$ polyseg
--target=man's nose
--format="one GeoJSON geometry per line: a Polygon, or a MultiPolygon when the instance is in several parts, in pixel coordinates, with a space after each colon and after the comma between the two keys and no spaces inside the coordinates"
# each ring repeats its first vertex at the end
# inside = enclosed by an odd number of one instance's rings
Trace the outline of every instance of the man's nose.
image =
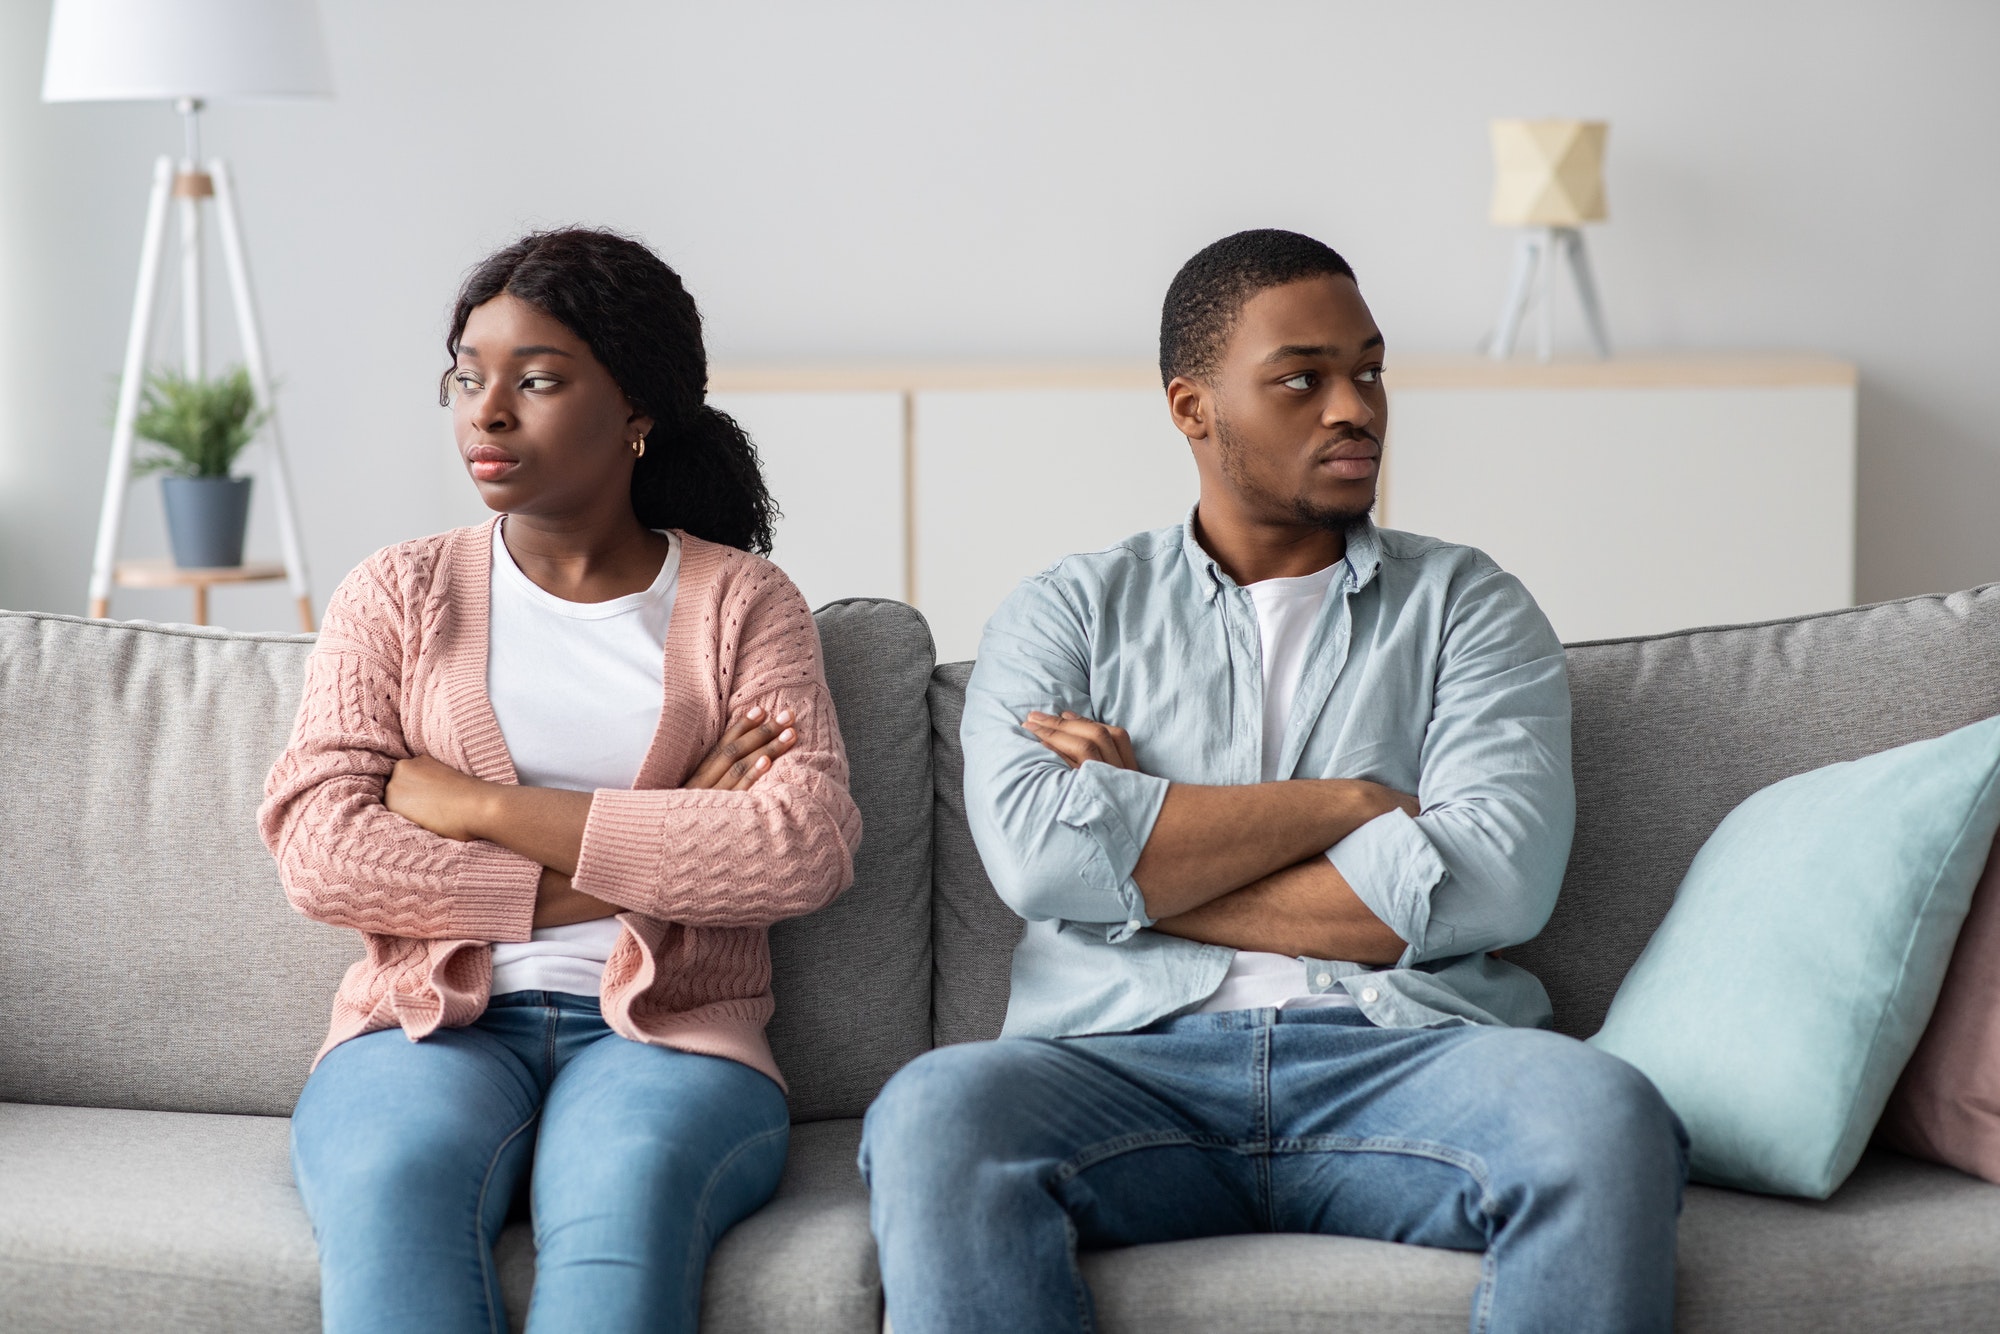
{"type": "Polygon", "coordinates": [[[1371,425],[1377,414],[1353,380],[1345,377],[1335,377],[1322,416],[1322,424],[1328,428],[1345,423],[1357,428],[1365,428],[1371,425]]]}

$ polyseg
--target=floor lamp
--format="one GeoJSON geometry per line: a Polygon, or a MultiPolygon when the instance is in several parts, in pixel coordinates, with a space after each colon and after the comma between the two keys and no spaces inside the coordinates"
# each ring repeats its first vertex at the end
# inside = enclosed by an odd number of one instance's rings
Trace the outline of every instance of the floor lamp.
{"type": "MultiPolygon", "coordinates": [[[[314,628],[313,606],[257,311],[244,252],[232,176],[221,158],[200,159],[199,115],[209,100],[258,100],[331,96],[331,84],[314,0],[54,0],[43,90],[44,101],[171,100],[182,115],[185,143],[180,161],[161,155],[155,165],[133,309],[114,418],[112,448],[89,586],[90,615],[107,616],[113,582],[153,582],[142,577],[120,577],[117,550],[131,474],[135,422],[151,347],[155,307],[167,246],[166,223],[170,202],[178,216],[183,366],[188,377],[204,376],[203,212],[213,205],[246,367],[266,419],[263,433],[283,555],[283,568],[306,631],[314,628]]],[[[167,582],[190,583],[196,589],[197,619],[205,621],[207,584],[267,576],[250,566],[242,571],[201,571],[167,582]]]]}

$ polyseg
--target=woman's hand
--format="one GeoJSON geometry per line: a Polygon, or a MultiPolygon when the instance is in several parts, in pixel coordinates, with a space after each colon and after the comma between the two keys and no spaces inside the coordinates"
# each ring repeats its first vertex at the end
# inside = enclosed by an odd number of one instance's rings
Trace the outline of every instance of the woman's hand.
{"type": "Polygon", "coordinates": [[[440,837],[465,842],[482,836],[477,831],[491,801],[491,790],[497,786],[463,773],[429,756],[417,756],[398,761],[392,769],[384,795],[385,807],[440,837]]]}
{"type": "Polygon", "coordinates": [[[719,742],[682,786],[686,789],[746,791],[770,769],[775,760],[794,747],[799,738],[790,709],[779,709],[773,716],[760,706],[753,706],[729,725],[719,742]]]}

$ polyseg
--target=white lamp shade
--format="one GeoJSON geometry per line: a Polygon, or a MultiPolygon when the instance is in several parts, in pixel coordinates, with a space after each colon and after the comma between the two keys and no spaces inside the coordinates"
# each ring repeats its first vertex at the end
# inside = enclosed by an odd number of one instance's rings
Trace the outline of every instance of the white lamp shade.
{"type": "Polygon", "coordinates": [[[332,96],[332,87],[318,11],[314,0],[54,0],[43,88],[44,101],[142,100],[194,98],[206,100],[270,99],[332,96]]]}

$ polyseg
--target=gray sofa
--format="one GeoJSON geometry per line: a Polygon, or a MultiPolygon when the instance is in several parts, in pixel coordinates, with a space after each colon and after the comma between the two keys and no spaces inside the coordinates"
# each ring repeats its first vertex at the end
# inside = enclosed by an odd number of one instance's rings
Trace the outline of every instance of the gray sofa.
{"type": "MultiPolygon", "coordinates": [[[[314,1246],[288,1167],[286,1121],[357,938],[294,915],[252,820],[266,769],[288,735],[308,639],[0,612],[0,1329],[300,1332],[317,1328],[314,1246]]],[[[776,1199],[723,1238],[708,1272],[703,1327],[716,1331],[874,1331],[883,1318],[863,1188],[853,1165],[861,1112],[895,1068],[930,1047],[996,1033],[1016,924],[988,887],[964,825],[956,733],[969,663],[936,667],[922,619],[898,603],[850,600],[818,613],[866,833],[853,890],[824,911],[775,931],[778,1008],[771,1039],[793,1085],[791,1161],[776,1199]]],[[[1559,908],[1544,935],[1512,955],[1545,978],[1565,1032],[1593,1032],[1699,844],[1736,801],[1777,778],[2000,714],[2000,586],[1789,621],[1572,647],[1580,826],[1559,908]]],[[[1876,1152],[1832,1200],[1817,1204],[1694,1187],[1681,1224],[1680,1328],[1692,1331],[2000,1329],[2000,1189],[1941,1167],[1876,1152]]],[[[1479,1266],[1474,1256],[1344,1238],[1250,1235],[1094,1254],[1085,1261],[1106,1331],[1462,1331],[1479,1266]]],[[[518,1223],[502,1242],[502,1264],[517,1314],[532,1278],[532,1244],[518,1223]]]]}

